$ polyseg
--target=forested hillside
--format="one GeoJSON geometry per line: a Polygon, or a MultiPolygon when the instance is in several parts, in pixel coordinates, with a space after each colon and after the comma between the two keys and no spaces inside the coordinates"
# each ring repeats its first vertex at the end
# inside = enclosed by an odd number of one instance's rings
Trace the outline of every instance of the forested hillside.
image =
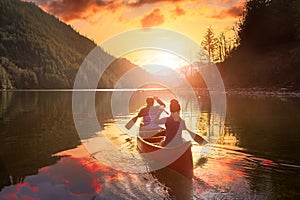
{"type": "MultiPolygon", "coordinates": [[[[16,0],[1,0],[0,5],[0,88],[5,89],[16,88],[20,89],[27,88],[72,88],[75,76],[79,67],[88,53],[97,45],[94,42],[76,32],[69,26],[63,23],[53,16],[46,13],[33,3],[23,2],[16,0]]],[[[113,70],[107,70],[98,86],[104,88],[112,87],[120,75],[135,66],[124,59],[119,59],[114,62],[113,70]]],[[[103,51],[103,56],[112,57],[103,51]]]]}
{"type": "Polygon", "coordinates": [[[233,88],[242,87],[284,88],[294,90],[300,90],[300,5],[300,1],[296,0],[251,0],[246,3],[244,14],[238,26],[239,45],[223,63],[219,67],[227,87],[233,88]]]}

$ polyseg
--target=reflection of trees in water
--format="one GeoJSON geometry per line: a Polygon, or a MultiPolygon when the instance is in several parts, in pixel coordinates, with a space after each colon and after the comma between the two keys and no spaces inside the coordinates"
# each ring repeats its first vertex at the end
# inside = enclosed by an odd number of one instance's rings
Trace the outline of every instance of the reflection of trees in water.
{"type": "Polygon", "coordinates": [[[195,94],[191,91],[188,92],[186,91],[179,97],[181,102],[182,106],[183,117],[186,121],[187,126],[192,129],[199,132],[202,135],[206,135],[210,142],[221,144],[230,144],[235,145],[237,144],[237,140],[231,129],[230,125],[223,125],[224,116],[220,116],[220,113],[212,112],[211,101],[211,96],[207,90],[196,90],[195,94]]]}
{"type": "Polygon", "coordinates": [[[1,92],[0,113],[0,119],[5,120],[3,119],[8,120],[12,118],[19,113],[24,112],[28,112],[34,108],[37,103],[37,92],[12,92],[8,91],[4,92],[5,91],[1,92]]]}
{"type": "Polygon", "coordinates": [[[14,183],[22,180],[22,177],[32,174],[36,174],[39,168],[53,164],[59,159],[51,155],[60,151],[76,147],[80,142],[75,129],[73,121],[71,102],[71,92],[13,92],[10,103],[5,112],[5,120],[0,127],[0,156],[6,172],[1,170],[1,187],[10,184],[8,175],[12,176],[14,183]]]}
{"type": "Polygon", "coordinates": [[[299,191],[299,170],[295,168],[278,165],[277,161],[281,163],[299,163],[299,134],[298,127],[300,102],[295,99],[289,99],[284,102],[275,97],[257,98],[246,96],[229,96],[228,101],[228,115],[226,123],[230,128],[224,132],[238,139],[238,146],[242,147],[246,153],[250,153],[251,156],[248,156],[245,164],[243,170],[247,174],[246,179],[248,179],[251,190],[255,193],[257,197],[263,196],[263,198],[274,199],[296,199],[299,191]]]}
{"type": "Polygon", "coordinates": [[[12,93],[10,92],[3,92],[3,90],[0,94],[0,101],[1,99],[0,104],[0,123],[3,119],[7,109],[10,104],[11,99],[12,97],[12,93]]]}
{"type": "Polygon", "coordinates": [[[182,105],[182,117],[184,118],[189,129],[196,131],[199,131],[201,135],[206,135],[204,134],[209,133],[211,123],[211,111],[210,98],[208,93],[204,93],[200,91],[185,91],[181,94],[180,99],[180,101],[182,105]]]}
{"type": "Polygon", "coordinates": [[[227,123],[230,123],[232,127],[233,133],[235,133],[239,140],[239,145],[251,152],[261,152],[265,156],[281,160],[287,160],[300,163],[299,151],[297,151],[300,139],[299,134],[299,127],[298,127],[300,115],[300,105],[298,99],[289,99],[285,101],[281,101],[280,98],[272,97],[258,98],[254,98],[247,96],[230,96],[228,99],[228,112],[227,123]]]}
{"type": "Polygon", "coordinates": [[[110,119],[114,119],[113,118],[111,107],[111,98],[112,92],[96,92],[95,99],[95,108],[98,121],[100,125],[102,129],[103,128],[105,123],[110,119]]]}

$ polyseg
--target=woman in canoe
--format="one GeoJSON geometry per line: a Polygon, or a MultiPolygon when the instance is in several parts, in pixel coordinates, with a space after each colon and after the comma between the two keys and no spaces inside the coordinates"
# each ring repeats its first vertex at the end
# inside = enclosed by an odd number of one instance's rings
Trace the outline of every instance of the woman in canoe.
{"type": "Polygon", "coordinates": [[[161,120],[165,120],[165,125],[166,129],[165,138],[161,143],[162,146],[176,146],[182,144],[183,140],[182,135],[182,131],[185,130],[195,139],[196,137],[198,143],[206,144],[208,142],[205,140],[200,136],[189,130],[186,126],[185,122],[180,116],[180,112],[181,108],[179,103],[176,99],[172,99],[170,102],[170,109],[171,115],[168,117],[161,120]]]}

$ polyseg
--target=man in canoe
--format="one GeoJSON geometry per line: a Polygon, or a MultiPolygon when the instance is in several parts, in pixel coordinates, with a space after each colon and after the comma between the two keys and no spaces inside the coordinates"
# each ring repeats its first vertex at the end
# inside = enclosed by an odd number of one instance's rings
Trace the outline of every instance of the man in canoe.
{"type": "Polygon", "coordinates": [[[159,118],[161,113],[164,111],[165,105],[157,96],[153,96],[155,97],[150,97],[146,98],[146,106],[141,109],[140,110],[137,116],[130,120],[125,126],[129,130],[134,124],[136,122],[138,118],[142,117],[142,122],[141,120],[140,126],[139,133],[141,137],[150,137],[154,135],[159,131],[162,129],[159,125],[158,123],[153,123],[156,122],[159,118]],[[154,105],[155,100],[159,105],[154,105]]]}
{"type": "Polygon", "coordinates": [[[157,96],[153,96],[155,97],[150,97],[146,98],[146,106],[140,110],[137,116],[138,117],[143,117],[143,118],[140,124],[140,135],[143,136],[150,136],[150,137],[159,130],[162,129],[157,123],[153,123],[158,120],[162,112],[164,111],[165,105],[157,96]],[[154,101],[155,101],[160,105],[154,105],[154,101]]]}

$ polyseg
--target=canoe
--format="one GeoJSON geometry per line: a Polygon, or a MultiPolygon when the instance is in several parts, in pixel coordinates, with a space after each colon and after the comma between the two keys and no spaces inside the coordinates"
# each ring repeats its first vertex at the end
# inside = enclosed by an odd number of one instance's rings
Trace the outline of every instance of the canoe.
{"type": "MultiPolygon", "coordinates": [[[[184,142],[180,145],[173,147],[163,147],[159,145],[160,141],[162,140],[164,136],[163,137],[160,133],[148,138],[143,138],[139,136],[137,138],[137,146],[140,152],[145,153],[160,151],[157,153],[161,153],[168,157],[170,156],[174,156],[176,157],[175,161],[169,163],[166,167],[168,167],[174,170],[184,176],[188,178],[192,178],[193,176],[193,162],[191,148],[191,142],[184,142]]],[[[159,155],[157,156],[152,157],[153,160],[163,163],[163,161],[164,155],[161,156],[159,155]]]]}

